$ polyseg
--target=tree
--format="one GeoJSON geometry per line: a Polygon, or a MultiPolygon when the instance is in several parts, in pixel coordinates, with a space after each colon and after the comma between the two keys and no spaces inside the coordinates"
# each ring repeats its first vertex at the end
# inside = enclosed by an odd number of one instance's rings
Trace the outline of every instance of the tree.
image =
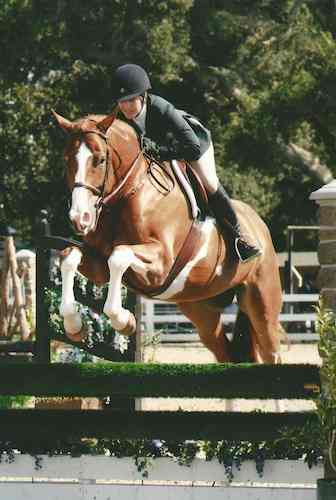
{"type": "Polygon", "coordinates": [[[309,200],[310,192],[331,179],[336,170],[334,155],[335,120],[333,114],[335,93],[331,84],[335,79],[335,57],[336,45],[330,22],[331,16],[335,17],[335,4],[329,1],[311,2],[288,0],[280,3],[272,0],[259,1],[249,0],[204,2],[200,0],[195,2],[193,13],[193,56],[198,62],[205,83],[207,107],[217,143],[218,158],[223,179],[232,189],[233,194],[249,201],[256,206],[269,223],[280,248],[285,245],[284,230],[287,224],[308,224],[314,222],[316,209],[309,200]],[[207,21],[197,27],[200,18],[207,21]]]}
{"type": "MultiPolygon", "coordinates": [[[[2,152],[0,171],[0,202],[5,204],[7,217],[17,228],[24,239],[32,239],[32,221],[41,208],[48,208],[52,215],[53,231],[66,235],[71,231],[67,219],[66,191],[63,182],[62,153],[64,138],[51,119],[51,107],[73,120],[90,112],[107,114],[113,107],[112,71],[121,62],[135,62],[146,67],[150,75],[154,91],[175,102],[177,106],[199,116],[212,131],[220,177],[232,195],[252,204],[270,225],[279,250],[285,246],[285,231],[287,224],[315,224],[316,208],[309,200],[310,193],[335,175],[336,95],[335,85],[336,61],[335,23],[336,7],[332,0],[285,0],[280,3],[276,0],[137,0],[81,1],[3,0],[0,12],[0,33],[5,46],[0,63],[0,145],[2,152]]],[[[306,248],[314,242],[311,236],[301,243],[306,248]]]]}
{"type": "Polygon", "coordinates": [[[125,61],[134,61],[147,67],[155,85],[181,79],[181,73],[192,66],[192,60],[189,54],[189,32],[186,16],[192,5],[191,0],[156,1],[152,0],[112,0],[103,4],[95,0],[87,4],[78,0],[67,2],[60,0],[50,3],[39,0],[5,0],[0,15],[0,30],[3,42],[6,47],[0,62],[1,78],[0,85],[0,147],[3,152],[0,171],[0,203],[4,203],[7,219],[12,220],[23,239],[31,239],[34,219],[41,208],[48,208],[52,218],[53,230],[67,235],[70,230],[66,215],[67,195],[63,180],[62,150],[64,146],[64,137],[52,122],[51,113],[52,107],[70,118],[77,118],[91,112],[109,112],[113,105],[111,74],[116,66],[125,61]]]}

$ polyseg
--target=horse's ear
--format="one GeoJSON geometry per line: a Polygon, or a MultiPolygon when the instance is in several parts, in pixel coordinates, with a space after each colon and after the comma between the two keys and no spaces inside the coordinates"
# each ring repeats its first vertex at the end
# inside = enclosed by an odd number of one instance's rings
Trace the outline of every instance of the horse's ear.
{"type": "Polygon", "coordinates": [[[97,123],[97,127],[104,133],[106,133],[108,129],[112,124],[116,118],[119,110],[119,106],[117,105],[110,114],[103,119],[99,122],[97,123]]]}
{"type": "Polygon", "coordinates": [[[58,124],[65,132],[70,133],[74,128],[74,124],[70,121],[63,117],[57,113],[52,109],[51,111],[55,118],[58,124]]]}

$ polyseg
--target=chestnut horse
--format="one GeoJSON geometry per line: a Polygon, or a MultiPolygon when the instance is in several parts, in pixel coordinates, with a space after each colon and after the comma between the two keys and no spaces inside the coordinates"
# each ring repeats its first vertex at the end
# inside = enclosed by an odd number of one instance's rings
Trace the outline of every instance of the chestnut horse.
{"type": "Polygon", "coordinates": [[[69,247],[64,252],[61,266],[62,282],[62,296],[60,313],[63,317],[66,335],[79,342],[83,337],[83,324],[73,292],[75,272],[79,272],[98,285],[108,283],[108,292],[103,311],[109,318],[114,329],[122,334],[129,335],[135,333],[136,321],[132,313],[122,306],[122,283],[144,296],[175,303],[194,325],[202,342],[214,355],[218,362],[241,360],[235,351],[234,340],[230,341],[225,334],[221,317],[223,309],[236,295],[239,308],[235,328],[238,335],[241,328],[250,339],[248,350],[249,360],[261,363],[279,363],[280,339],[283,332],[278,317],[282,306],[282,295],[277,258],[269,231],[264,222],[251,207],[241,201],[234,201],[242,230],[250,235],[262,249],[262,256],[247,263],[241,263],[232,257],[229,230],[227,237],[218,230],[214,220],[209,214],[201,220],[194,220],[184,193],[175,179],[169,163],[153,166],[141,149],[137,135],[133,128],[112,114],[107,116],[91,115],[72,122],[53,112],[58,124],[70,137],[65,153],[67,182],[72,194],[72,202],[69,215],[76,232],[81,235],[84,242],[82,247],[69,247]]]}

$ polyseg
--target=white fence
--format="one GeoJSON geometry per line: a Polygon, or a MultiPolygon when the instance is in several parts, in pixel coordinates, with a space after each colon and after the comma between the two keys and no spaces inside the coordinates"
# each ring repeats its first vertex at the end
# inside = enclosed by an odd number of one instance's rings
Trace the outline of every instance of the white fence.
{"type": "Polygon", "coordinates": [[[121,500],[146,500],[156,498],[163,500],[206,500],[210,499],[242,500],[316,500],[316,481],[324,475],[322,463],[310,469],[302,460],[296,461],[288,460],[266,461],[263,476],[258,476],[254,462],[244,462],[240,470],[234,469],[233,483],[228,483],[224,471],[224,467],[216,461],[207,462],[201,459],[195,459],[189,467],[181,466],[166,458],[155,459],[149,467],[149,478],[144,480],[136,467],[133,459],[124,458],[120,459],[102,456],[84,456],[73,458],[68,456],[42,457],[40,468],[36,469],[34,457],[26,455],[17,455],[13,463],[7,463],[3,460],[0,466],[0,498],[6,500],[62,500],[66,499],[77,500],[104,500],[117,498],[121,500]]]}
{"type": "MultiPolygon", "coordinates": [[[[141,298],[142,314],[142,328],[145,333],[150,334],[159,334],[161,342],[194,342],[200,340],[192,324],[178,309],[175,304],[156,300],[145,299],[141,298]]],[[[284,303],[283,310],[279,319],[293,342],[317,341],[316,325],[317,315],[314,309],[318,302],[319,298],[319,294],[283,294],[284,303]]],[[[226,327],[225,329],[230,337],[236,317],[237,304],[234,303],[226,309],[222,315],[222,319],[226,327]]]]}

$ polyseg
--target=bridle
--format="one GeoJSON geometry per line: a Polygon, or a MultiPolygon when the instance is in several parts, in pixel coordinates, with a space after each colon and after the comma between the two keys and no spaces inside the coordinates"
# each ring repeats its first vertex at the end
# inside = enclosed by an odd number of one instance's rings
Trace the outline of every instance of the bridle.
{"type": "Polygon", "coordinates": [[[111,193],[105,195],[105,189],[108,176],[109,164],[109,146],[113,149],[119,158],[118,152],[108,143],[107,135],[102,132],[103,131],[92,129],[81,131],[82,136],[89,133],[95,134],[102,138],[106,145],[105,171],[102,186],[98,188],[87,183],[77,182],[74,183],[73,188],[82,188],[88,190],[98,198],[94,206],[96,211],[95,222],[95,229],[97,226],[98,220],[102,209],[113,203],[118,199],[120,199],[123,192],[123,190],[134,171],[139,158],[143,155],[141,148],[128,170],[126,174],[111,193]]]}
{"type": "Polygon", "coordinates": [[[73,188],[82,188],[86,189],[95,195],[102,199],[105,189],[108,173],[108,167],[109,151],[107,139],[106,135],[102,132],[97,130],[86,130],[81,132],[82,136],[89,133],[95,134],[101,137],[105,141],[106,145],[106,149],[105,170],[104,177],[102,186],[100,189],[88,184],[80,182],[75,182],[73,188]]]}

